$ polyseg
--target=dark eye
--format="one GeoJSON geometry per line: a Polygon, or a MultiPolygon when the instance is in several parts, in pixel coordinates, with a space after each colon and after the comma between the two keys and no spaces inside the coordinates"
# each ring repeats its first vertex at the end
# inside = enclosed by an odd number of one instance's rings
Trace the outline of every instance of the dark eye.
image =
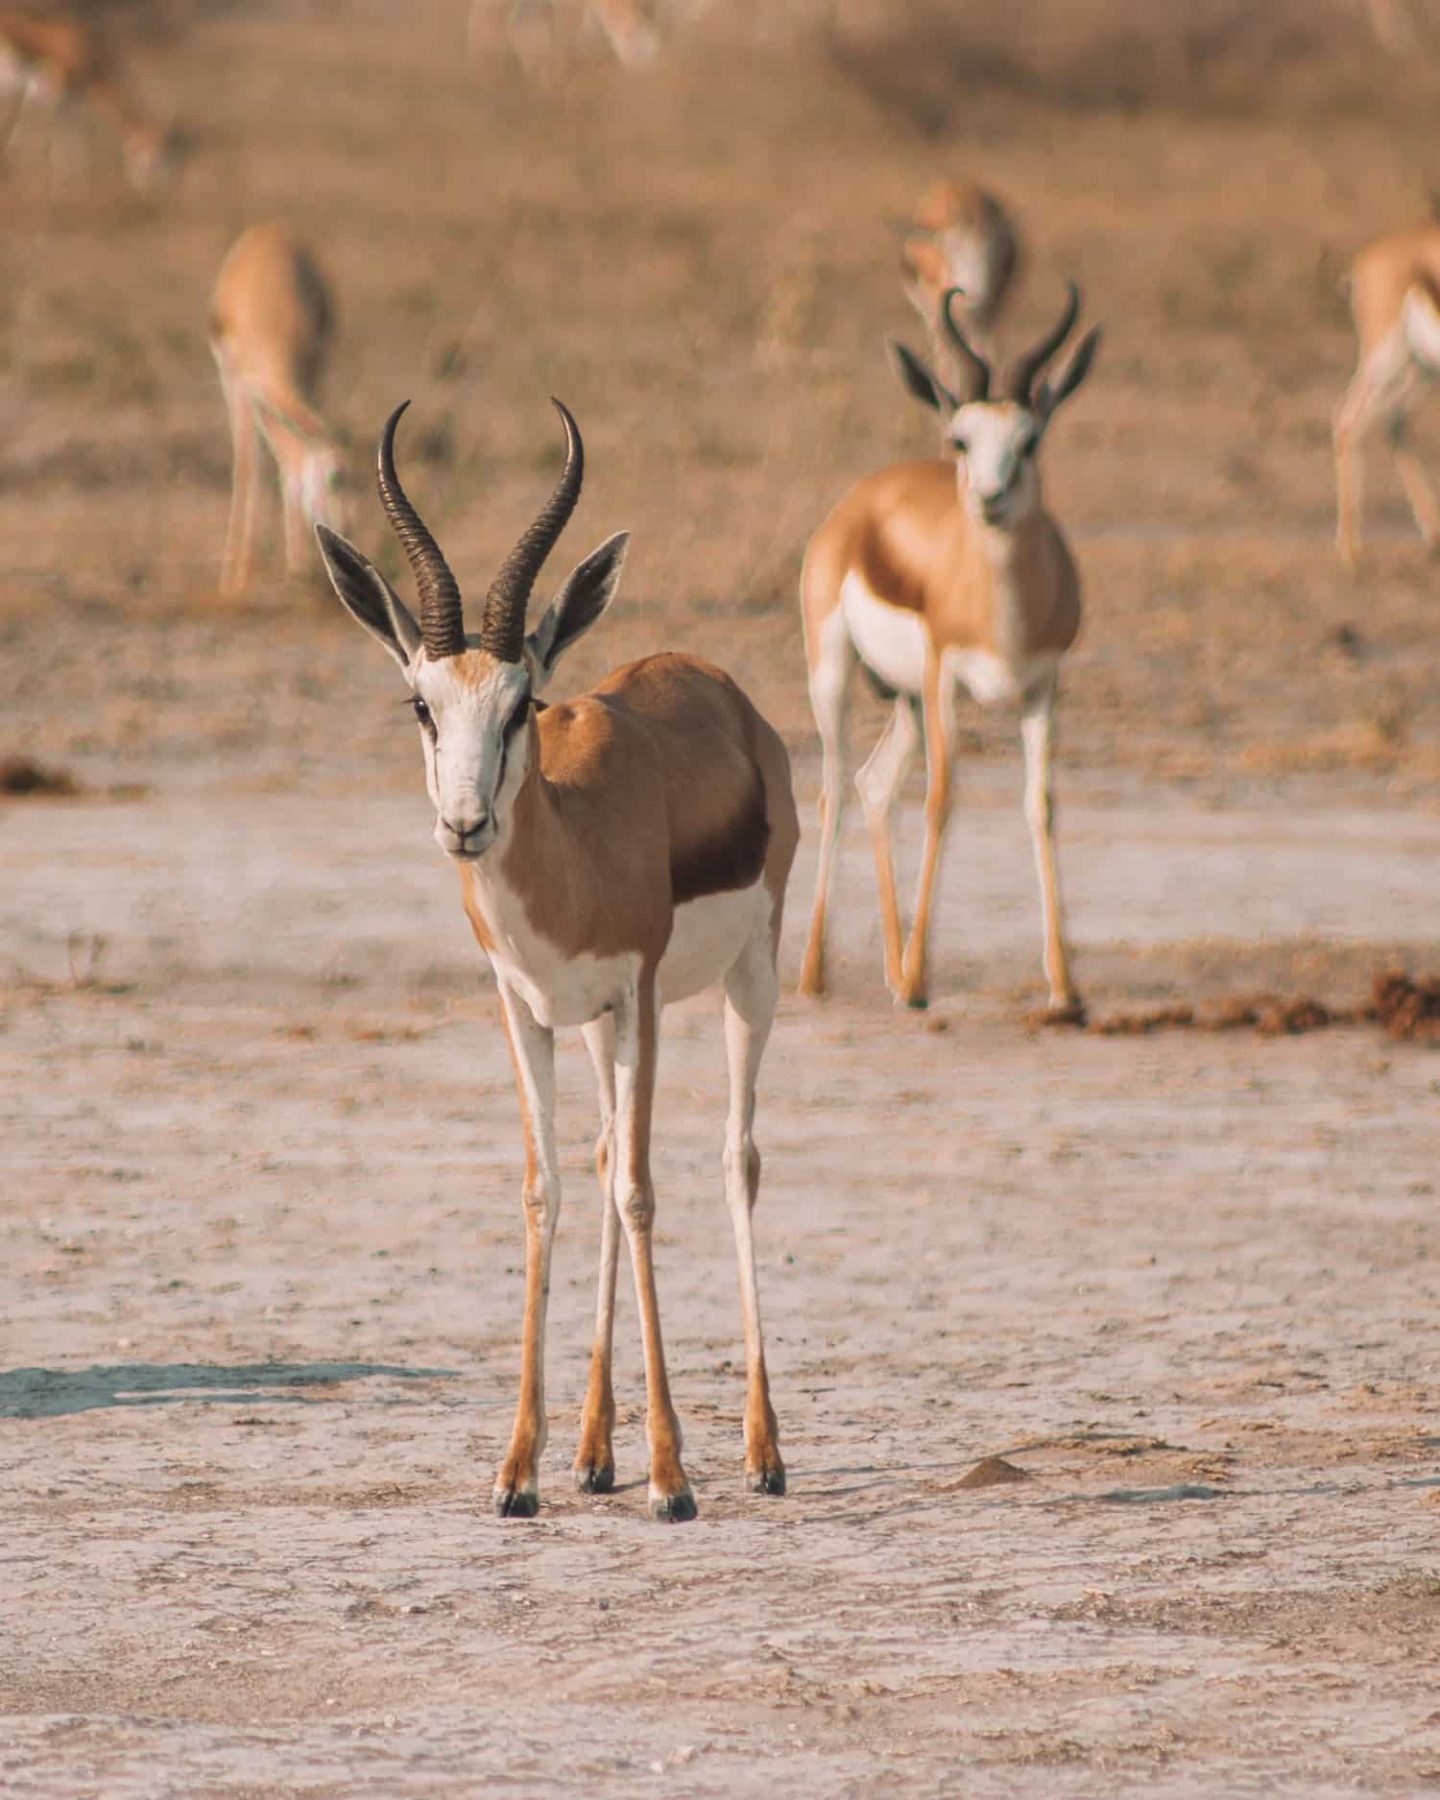
{"type": "Polygon", "coordinates": [[[965,454],[968,450],[968,442],[962,437],[954,437],[952,440],[952,445],[955,451],[960,454],[965,454]]]}
{"type": "Polygon", "coordinates": [[[1033,455],[1038,445],[1038,436],[1032,434],[1020,445],[1020,456],[1025,457],[1033,455]]]}
{"type": "Polygon", "coordinates": [[[502,734],[503,738],[508,740],[518,728],[527,715],[530,703],[530,697],[527,693],[514,708],[506,721],[502,734]]]}
{"type": "Polygon", "coordinates": [[[433,734],[435,729],[433,717],[425,700],[416,694],[412,697],[411,704],[417,719],[422,726],[433,734]]]}

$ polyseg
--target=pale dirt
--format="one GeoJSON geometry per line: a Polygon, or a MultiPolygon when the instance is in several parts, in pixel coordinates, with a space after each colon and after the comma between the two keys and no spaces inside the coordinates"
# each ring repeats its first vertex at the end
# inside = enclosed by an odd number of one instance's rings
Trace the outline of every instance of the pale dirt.
{"type": "MultiPolygon", "coordinates": [[[[1280,1042],[1181,1035],[1135,1043],[1022,1030],[1036,937],[1024,834],[1013,808],[976,807],[957,826],[932,1014],[895,1015],[878,987],[869,872],[857,833],[842,870],[837,999],[784,1005],[763,1079],[762,1285],[791,1492],[773,1503],[741,1493],[738,1314],[718,1164],[723,1066],[712,1002],[667,1014],[657,1150],[662,1307],[700,1521],[664,1530],[645,1518],[640,1366],[629,1292],[619,1318],[619,1492],[582,1500],[568,1480],[588,1343],[596,1230],[589,1064],[572,1033],[560,1060],[566,1184],[550,1335],[551,1443],[538,1522],[500,1525],[487,1502],[513,1399],[520,1292],[517,1124],[501,1031],[420,799],[232,796],[28,805],[6,819],[3,941],[11,966],[0,1249],[5,1479],[1,1783],[20,1796],[586,1794],[1010,1794],[1401,1793],[1440,1783],[1437,1130],[1440,1057],[1354,1029],[1280,1042]],[[960,1478],[999,1453],[1033,1479],[969,1492],[960,1478]]],[[[1190,990],[1198,969],[1349,994],[1370,967],[1431,933],[1440,820],[1418,816],[1218,816],[1183,807],[1072,809],[1065,830],[1081,966],[1099,1002],[1190,990]],[[1284,916],[1313,935],[1248,950],[1284,916]]],[[[792,911],[784,961],[795,968],[803,905],[792,911]]]]}
{"type": "MultiPolygon", "coordinates": [[[[325,598],[268,580],[242,605],[214,598],[228,455],[204,334],[207,289],[225,246],[253,218],[283,215],[313,239],[339,282],[344,330],[330,395],[358,447],[408,392],[407,469],[473,591],[556,466],[550,390],[577,407],[593,454],[573,555],[621,524],[637,531],[623,597],[565,679],[671,643],[732,666],[794,749],[808,832],[816,775],[792,595],[804,533],[856,473],[931,441],[882,364],[880,334],[910,328],[883,221],[940,171],[978,169],[1019,205],[1037,247],[1022,314],[1038,321],[1073,272],[1110,331],[1097,373],[1047,447],[1047,480],[1087,572],[1088,631],[1068,670],[1059,792],[1078,974],[1098,1013],[1272,989],[1353,1002],[1378,966],[1440,969],[1436,576],[1377,466],[1372,562],[1352,581],[1329,549],[1328,415],[1353,356],[1335,277],[1367,234],[1417,217],[1433,179],[1434,71],[1376,62],[1357,7],[1333,53],[1251,27],[1148,68],[1128,7],[1129,61],[1076,35],[1029,81],[1010,33],[971,84],[932,53],[840,61],[683,48],[638,81],[594,63],[540,98],[463,66],[459,3],[170,8],[185,28],[136,50],[150,92],[201,129],[192,171],[162,203],[106,183],[50,194],[33,164],[6,175],[0,613],[5,741],[87,784],[79,800],[0,802],[0,1790],[31,1800],[325,1800],[341,1796],[1051,1796],[1408,1795],[1440,1788],[1440,1055],[1357,1027],[1304,1037],[1032,1034],[1039,946],[1013,720],[969,718],[927,1017],[894,1014],[880,984],[872,880],[858,832],[846,843],[833,1000],[784,1003],[762,1083],[761,1280],[790,1493],[771,1502],[741,1492],[739,1314],[719,1170],[723,1058],[710,1002],[667,1017],[657,1138],[661,1298],[699,1521],[670,1531],[647,1521],[634,1305],[621,1289],[619,1493],[584,1501],[569,1486],[598,1240],[588,1062],[568,1039],[560,1060],[566,1188],[549,1340],[552,1431],[538,1521],[500,1525],[487,1500],[514,1399],[520,1294],[519,1126],[494,1003],[430,829],[395,673],[325,598]],[[961,1485],[995,1455],[1029,1480],[961,1485]]],[[[806,835],[783,950],[793,982],[814,864],[806,835]]]]}

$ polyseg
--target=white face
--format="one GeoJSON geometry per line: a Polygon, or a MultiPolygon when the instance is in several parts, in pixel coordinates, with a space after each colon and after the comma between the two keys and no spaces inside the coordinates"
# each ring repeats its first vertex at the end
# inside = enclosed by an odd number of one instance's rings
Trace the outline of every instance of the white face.
{"type": "Polygon", "coordinates": [[[455,861],[477,862],[508,825],[529,765],[532,674],[526,665],[500,662],[483,651],[468,651],[460,656],[431,662],[421,649],[407,670],[425,758],[427,790],[436,809],[435,840],[455,861]]]}
{"type": "Polygon", "coordinates": [[[975,519],[993,526],[1011,525],[1038,507],[1041,493],[1035,455],[1044,429],[1040,418],[1029,408],[1013,401],[987,402],[966,403],[951,415],[947,431],[966,478],[961,482],[963,498],[975,519]]]}

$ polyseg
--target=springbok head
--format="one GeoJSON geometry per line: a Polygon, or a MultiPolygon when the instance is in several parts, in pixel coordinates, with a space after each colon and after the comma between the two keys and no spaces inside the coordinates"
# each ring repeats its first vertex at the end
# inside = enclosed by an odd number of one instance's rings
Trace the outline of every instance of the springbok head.
{"type": "Polygon", "coordinates": [[[1091,368],[1101,334],[1095,326],[1083,336],[1054,382],[1043,373],[1073,329],[1080,310],[1080,291],[1071,283],[1059,321],[1031,349],[1011,363],[997,398],[991,395],[993,372],[989,361],[973,348],[954,318],[959,289],[948,289],[940,309],[940,321],[955,359],[963,392],[954,393],[902,343],[891,345],[898,371],[909,393],[939,414],[960,469],[962,497],[974,516],[988,526],[1015,524],[1041,503],[1036,453],[1054,411],[1083,381],[1091,368]]]}
{"type": "Polygon", "coordinates": [[[384,427],[378,452],[378,487],[382,505],[410,563],[419,601],[419,623],[394,590],[359,550],[322,524],[315,531],[336,594],[352,615],[400,663],[420,730],[428,793],[436,811],[435,840],[454,859],[467,862],[479,859],[507,826],[533,754],[530,718],[533,703],[567,648],[598,620],[616,593],[629,534],[613,535],[571,572],[532,632],[526,633],[526,610],[535,579],[578,502],[583,472],[583,445],[573,416],[555,400],[568,439],[565,466],[551,498],[505,560],[487,591],[476,634],[466,633],[459,586],[436,542],[401,486],[394,462],[394,433],[408,401],[395,410],[384,427]]]}

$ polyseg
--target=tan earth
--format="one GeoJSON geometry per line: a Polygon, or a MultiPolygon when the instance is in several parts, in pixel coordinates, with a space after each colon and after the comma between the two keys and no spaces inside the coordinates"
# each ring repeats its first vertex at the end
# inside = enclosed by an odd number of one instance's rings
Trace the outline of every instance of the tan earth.
{"type": "MultiPolygon", "coordinates": [[[[784,1002],[761,1085],[761,1278],[790,1493],[768,1501],[741,1492],[739,1309],[719,1173],[723,1058],[710,1001],[667,1014],[657,1137],[661,1305],[700,1519],[668,1530],[645,1518],[640,1361],[630,1294],[619,1312],[620,1491],[588,1500],[570,1485],[598,1236],[589,1066],[577,1038],[560,1055],[565,1191],[550,1332],[551,1436],[539,1519],[501,1525],[487,1498],[514,1402],[520,1303],[519,1128],[494,1000],[430,825],[398,679],[320,589],[269,581],[243,604],[213,594],[228,482],[224,414],[204,343],[207,288],[227,243],[251,219],[284,215],[317,243],[344,304],[331,404],[356,441],[363,545],[384,546],[362,476],[376,423],[406,393],[410,483],[473,587],[506,546],[557,464],[552,388],[586,426],[593,477],[562,557],[628,523],[637,542],[623,597],[567,677],[670,643],[727,662],[786,733],[807,818],[817,785],[793,595],[804,533],[853,474],[928,442],[879,354],[883,332],[909,330],[884,224],[939,169],[981,170],[1014,200],[1037,246],[1022,311],[1037,322],[1073,271],[1109,333],[1100,368],[1045,452],[1050,491],[1087,571],[1089,626],[1067,677],[1060,826],[1079,977],[1097,1014],[1271,990],[1352,1004],[1379,968],[1440,971],[1436,579],[1377,460],[1370,562],[1352,580],[1331,553],[1328,416],[1353,355],[1335,278],[1365,235],[1422,214],[1439,80],[1423,58],[1390,65],[1340,11],[1203,56],[1172,34],[1147,62],[1096,0],[1074,46],[937,67],[946,39],[740,45],[718,6],[638,77],[590,56],[543,92],[465,66],[463,7],[356,4],[167,13],[133,53],[148,94],[195,127],[194,159],[173,193],[130,196],[96,132],[91,180],[51,191],[43,161],[17,157],[6,178],[1,750],[69,773],[80,794],[0,800],[0,1792],[42,1800],[322,1800],[343,1796],[1016,1796],[1414,1795],[1440,1786],[1440,1054],[1360,1025],[1300,1036],[1035,1032],[1039,940],[1012,720],[974,718],[942,895],[931,1012],[895,1014],[881,986],[872,874],[858,827],[842,858],[834,998],[784,1002]]],[[[793,983],[814,863],[806,836],[782,950],[793,983]]]]}

